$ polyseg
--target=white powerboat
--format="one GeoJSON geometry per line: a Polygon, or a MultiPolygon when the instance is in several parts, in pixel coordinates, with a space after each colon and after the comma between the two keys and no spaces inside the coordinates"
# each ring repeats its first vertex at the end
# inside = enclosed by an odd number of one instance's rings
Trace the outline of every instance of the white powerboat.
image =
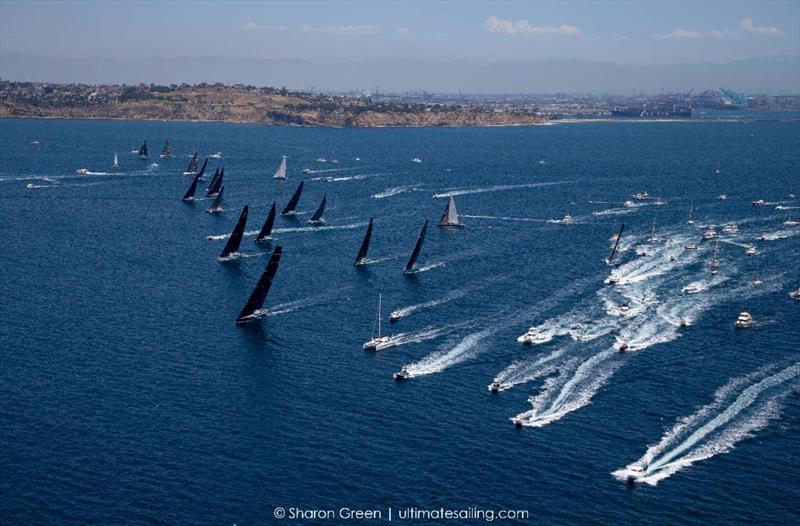
{"type": "Polygon", "coordinates": [[[766,203],[764,199],[758,199],[753,201],[752,200],[752,205],[755,206],[764,206],[766,203]]]}
{"type": "Polygon", "coordinates": [[[570,225],[574,224],[574,218],[570,215],[565,215],[561,220],[553,221],[564,225],[570,225]]]}
{"type": "Polygon", "coordinates": [[[705,231],[701,239],[705,241],[716,238],[718,235],[715,229],[712,228],[705,231]]]}
{"type": "Polygon", "coordinates": [[[637,482],[643,478],[646,474],[645,468],[641,466],[632,466],[628,468],[628,472],[625,481],[630,484],[637,482]]]}
{"type": "Polygon", "coordinates": [[[526,333],[522,335],[517,338],[517,342],[524,344],[531,345],[543,343],[550,339],[546,336],[542,335],[541,333],[537,331],[535,327],[530,327],[526,333]]]}
{"type": "Polygon", "coordinates": [[[618,311],[620,315],[625,316],[629,314],[630,313],[630,309],[628,305],[621,305],[618,311]]]}
{"type": "Polygon", "coordinates": [[[220,151],[216,152],[215,152],[210,155],[209,154],[209,158],[218,159],[222,158],[222,152],[218,152],[220,151]]]}
{"type": "Polygon", "coordinates": [[[415,157],[411,159],[410,162],[415,163],[422,163],[422,160],[420,158],[416,157],[415,157]]]}
{"type": "Polygon", "coordinates": [[[759,278],[756,278],[752,280],[751,283],[753,286],[762,286],[764,285],[764,281],[763,280],[759,278]]]}
{"type": "Polygon", "coordinates": [[[640,193],[633,194],[631,197],[636,200],[649,200],[654,198],[651,196],[646,192],[638,192],[640,193]]]}
{"type": "Polygon", "coordinates": [[[690,284],[682,288],[682,292],[685,294],[695,294],[700,292],[700,288],[698,287],[694,284],[690,284]]]}
{"type": "Polygon", "coordinates": [[[316,162],[323,163],[327,162],[327,159],[323,157],[320,157],[316,159],[316,162]]]}
{"type": "Polygon", "coordinates": [[[81,168],[76,170],[76,174],[83,175],[83,174],[87,174],[91,171],[85,168],[81,168]]]}
{"type": "Polygon", "coordinates": [[[790,293],[790,295],[793,299],[798,300],[800,300],[800,288],[798,288],[790,293]]]}
{"type": "Polygon", "coordinates": [[[739,230],[738,225],[731,223],[725,225],[722,230],[724,233],[731,234],[735,234],[739,232],[739,230]]]}
{"type": "Polygon", "coordinates": [[[753,326],[754,322],[752,315],[748,312],[744,311],[745,312],[741,312],[735,322],[735,327],[740,328],[747,328],[753,326]]]}
{"type": "Polygon", "coordinates": [[[751,245],[746,248],[745,254],[749,256],[753,256],[757,255],[757,248],[755,245],[751,245]]]}
{"type": "Polygon", "coordinates": [[[399,372],[395,373],[394,374],[393,376],[396,381],[401,381],[406,379],[410,377],[410,373],[405,366],[399,372]]]}
{"type": "Polygon", "coordinates": [[[687,250],[697,250],[698,248],[698,246],[697,245],[693,243],[689,243],[689,244],[684,245],[684,249],[687,250]]]}
{"type": "Polygon", "coordinates": [[[783,225],[790,226],[795,226],[800,225],[800,220],[788,219],[786,219],[783,223],[783,225]]]}
{"type": "Polygon", "coordinates": [[[308,168],[304,168],[302,171],[303,174],[308,174],[312,173],[312,170],[308,168]]]}
{"type": "Polygon", "coordinates": [[[634,202],[629,200],[624,202],[624,206],[629,208],[633,208],[639,206],[634,202]]]}
{"type": "Polygon", "coordinates": [[[489,389],[492,394],[498,394],[501,388],[501,384],[499,382],[495,381],[494,382],[490,384],[489,389]]]}

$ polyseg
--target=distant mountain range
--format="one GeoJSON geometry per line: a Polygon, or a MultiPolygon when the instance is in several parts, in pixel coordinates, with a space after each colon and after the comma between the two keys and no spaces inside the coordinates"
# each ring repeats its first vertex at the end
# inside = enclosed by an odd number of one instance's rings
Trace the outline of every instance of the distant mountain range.
{"type": "Polygon", "coordinates": [[[747,93],[800,94],[800,57],[770,57],[722,63],[706,63],[636,66],[594,61],[549,59],[529,61],[482,63],[477,62],[398,59],[352,61],[330,64],[318,64],[302,60],[198,58],[149,58],[122,60],[96,58],[78,59],[55,59],[23,54],[0,54],[0,78],[15,81],[104,84],[121,83],[131,84],[146,83],[164,84],[197,83],[239,83],[260,86],[284,86],[290,89],[337,91],[380,88],[384,93],[423,90],[434,92],[493,93],[607,93],[626,94],[634,92],[689,91],[724,87],[747,93]]]}

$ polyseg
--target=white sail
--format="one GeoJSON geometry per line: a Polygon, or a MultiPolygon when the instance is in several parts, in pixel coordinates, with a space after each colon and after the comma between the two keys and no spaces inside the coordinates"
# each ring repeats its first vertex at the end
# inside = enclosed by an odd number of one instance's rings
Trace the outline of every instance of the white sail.
{"type": "Polygon", "coordinates": [[[118,167],[119,166],[117,153],[115,151],[114,155],[113,164],[114,167],[118,167]]]}
{"type": "Polygon", "coordinates": [[[439,223],[439,226],[448,226],[459,227],[464,226],[459,223],[459,218],[456,207],[454,199],[451,195],[439,223]]]}
{"type": "Polygon", "coordinates": [[[273,177],[275,178],[282,179],[286,179],[286,161],[287,157],[284,155],[282,157],[280,165],[276,171],[273,177]]]}

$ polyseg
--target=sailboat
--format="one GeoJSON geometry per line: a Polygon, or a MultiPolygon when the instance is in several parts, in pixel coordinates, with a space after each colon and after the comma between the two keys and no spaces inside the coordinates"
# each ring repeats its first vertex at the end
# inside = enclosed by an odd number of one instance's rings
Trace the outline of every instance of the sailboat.
{"type": "Polygon", "coordinates": [[[144,160],[148,159],[148,149],[146,141],[144,141],[138,152],[138,158],[144,160]]]}
{"type": "Polygon", "coordinates": [[[690,205],[690,209],[689,214],[687,221],[687,224],[691,225],[695,224],[695,220],[693,218],[693,200],[690,205]]]}
{"type": "Polygon", "coordinates": [[[271,234],[276,214],[276,204],[274,201],[263,226],[257,236],[254,242],[256,244],[260,244],[268,242],[271,238],[271,234]]]}
{"type": "Polygon", "coordinates": [[[404,274],[414,274],[416,266],[416,262],[418,258],[424,241],[428,223],[427,219],[423,225],[416,243],[408,260],[404,270],[404,274]]]}
{"type": "Polygon", "coordinates": [[[366,265],[368,260],[367,257],[368,250],[373,228],[373,218],[370,218],[366,232],[359,250],[357,255],[353,264],[356,266],[361,266],[366,265]]]}
{"type": "Polygon", "coordinates": [[[249,209],[247,205],[245,205],[235,226],[223,250],[218,257],[219,260],[226,260],[238,251],[244,234],[249,209]]]}
{"type": "Polygon", "coordinates": [[[296,208],[303,190],[304,184],[302,180],[295,191],[290,200],[282,211],[280,215],[296,215],[296,208]]]}
{"type": "Polygon", "coordinates": [[[206,197],[213,197],[218,194],[223,183],[224,173],[224,167],[218,172],[220,173],[215,173],[215,175],[210,183],[206,193],[206,197]]]}
{"type": "Polygon", "coordinates": [[[438,224],[439,227],[464,228],[463,224],[459,223],[459,219],[454,200],[454,197],[450,196],[439,223],[438,224]]]}
{"type": "Polygon", "coordinates": [[[164,146],[160,155],[160,158],[170,158],[174,157],[174,155],[170,144],[168,140],[167,140],[164,146]]]}
{"type": "Polygon", "coordinates": [[[286,162],[287,156],[283,155],[281,158],[281,162],[278,168],[274,174],[272,178],[281,179],[287,179],[286,174],[286,162]]]}
{"type": "Polygon", "coordinates": [[[184,175],[193,175],[197,173],[198,162],[197,159],[197,152],[195,151],[192,156],[188,165],[185,171],[184,170],[184,175]]]}
{"type": "Polygon", "coordinates": [[[718,274],[718,268],[720,263],[719,254],[719,242],[717,241],[714,249],[713,256],[710,262],[710,268],[709,272],[713,275],[718,274]]]}
{"type": "Polygon", "coordinates": [[[621,240],[624,229],[624,224],[621,224],[619,232],[616,236],[615,242],[610,255],[605,262],[609,265],[612,265],[618,246],[621,240]]]}
{"type": "Polygon", "coordinates": [[[656,233],[656,222],[655,217],[653,220],[651,234],[650,238],[648,238],[649,243],[650,242],[656,242],[661,241],[661,239],[656,233]]]}
{"type": "Polygon", "coordinates": [[[117,152],[114,153],[113,163],[113,167],[115,168],[119,167],[119,163],[118,159],[117,152]]]}
{"type": "Polygon", "coordinates": [[[207,159],[206,159],[201,169],[195,176],[192,181],[192,182],[183,197],[183,201],[188,202],[193,201],[195,192],[199,181],[202,176],[207,165],[207,159]]]}
{"type": "Polygon", "coordinates": [[[323,216],[325,210],[326,204],[326,193],[322,199],[317,209],[312,216],[309,221],[309,223],[315,224],[319,225],[325,223],[323,216]]]}
{"type": "Polygon", "coordinates": [[[224,192],[224,185],[219,190],[211,204],[207,210],[207,212],[212,214],[224,212],[224,210],[221,206],[222,201],[224,192]]]}
{"type": "Polygon", "coordinates": [[[272,254],[255,288],[242,309],[236,319],[236,323],[244,323],[257,319],[256,314],[262,307],[278,269],[282,253],[282,248],[279,244],[274,249],[272,254]]]}
{"type": "Polygon", "coordinates": [[[382,296],[379,292],[379,299],[375,322],[373,329],[372,338],[362,345],[363,351],[375,351],[380,350],[381,346],[384,346],[390,342],[390,336],[381,336],[381,318],[382,296]],[[375,335],[377,330],[377,336],[375,335]]]}

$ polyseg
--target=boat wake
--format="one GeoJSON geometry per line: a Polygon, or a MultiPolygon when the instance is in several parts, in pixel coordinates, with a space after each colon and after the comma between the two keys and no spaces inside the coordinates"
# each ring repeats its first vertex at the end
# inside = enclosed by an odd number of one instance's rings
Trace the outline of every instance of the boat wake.
{"type": "Polygon", "coordinates": [[[619,480],[648,484],[655,486],[658,482],[695,463],[731,451],[739,441],[747,438],[779,416],[781,401],[800,388],[800,361],[784,368],[769,366],[743,377],[733,379],[716,391],[712,402],[700,408],[693,414],[678,421],[675,426],[666,433],[659,442],[651,446],[639,460],[611,474],[619,480]]]}
{"type": "Polygon", "coordinates": [[[497,331],[498,327],[490,327],[463,337],[454,347],[447,344],[443,345],[440,349],[419,361],[403,366],[409,378],[423,376],[441,372],[478,354],[488,346],[486,339],[497,331]]]}
{"type": "Polygon", "coordinates": [[[541,223],[545,220],[535,218],[517,217],[496,216],[482,215],[471,215],[461,214],[461,217],[467,218],[478,219],[484,219],[506,221],[529,222],[536,222],[541,223]]]}
{"type": "Polygon", "coordinates": [[[460,328],[467,326],[469,324],[464,323],[440,327],[430,326],[415,332],[400,333],[390,336],[388,341],[379,345],[376,350],[383,350],[404,345],[418,343],[429,340],[438,338],[460,328]]]}
{"type": "Polygon", "coordinates": [[[531,183],[526,184],[498,185],[485,187],[458,189],[441,193],[434,194],[432,198],[446,198],[464,195],[513,190],[522,189],[526,189],[543,187],[557,185],[569,184],[571,181],[555,181],[551,182],[531,183]]]}
{"type": "Polygon", "coordinates": [[[766,233],[761,236],[761,239],[767,241],[773,241],[781,239],[784,239],[796,236],[800,233],[800,228],[788,228],[790,229],[785,229],[774,232],[766,233]]]}
{"type": "Polygon", "coordinates": [[[400,308],[395,310],[390,313],[390,320],[394,321],[407,316],[419,310],[436,307],[445,303],[462,298],[472,292],[476,291],[500,280],[501,278],[497,277],[486,280],[485,282],[473,287],[467,287],[452,291],[442,297],[425,302],[400,308]]]}
{"type": "Polygon", "coordinates": [[[417,274],[429,271],[446,265],[446,262],[442,261],[438,261],[440,262],[435,262],[422,266],[415,269],[409,274],[417,274]]]}
{"type": "Polygon", "coordinates": [[[629,214],[637,211],[637,208],[624,207],[626,208],[614,208],[592,212],[592,215],[597,216],[622,215],[629,214]]]}
{"type": "Polygon", "coordinates": [[[309,179],[313,181],[335,182],[339,182],[355,180],[361,180],[374,177],[386,174],[380,173],[374,173],[372,174],[362,174],[350,176],[330,176],[314,178],[309,179]]]}
{"type": "Polygon", "coordinates": [[[261,309],[257,312],[259,316],[267,317],[290,313],[304,308],[322,304],[334,297],[332,294],[326,294],[300,300],[274,305],[267,309],[261,309]]]}
{"type": "Polygon", "coordinates": [[[388,188],[381,192],[369,196],[374,199],[382,199],[390,197],[412,190],[415,186],[411,185],[409,186],[403,186],[388,188]]]}
{"type": "MultiPolygon", "coordinates": [[[[366,221],[343,225],[330,225],[312,226],[289,228],[277,228],[272,231],[273,234],[278,233],[294,233],[345,230],[355,229],[367,225],[366,221]]],[[[220,234],[218,235],[211,235],[207,236],[207,240],[224,240],[229,238],[231,234],[220,234]]],[[[247,231],[242,235],[247,236],[254,236],[258,234],[260,230],[254,230],[252,231],[247,231]]]]}

